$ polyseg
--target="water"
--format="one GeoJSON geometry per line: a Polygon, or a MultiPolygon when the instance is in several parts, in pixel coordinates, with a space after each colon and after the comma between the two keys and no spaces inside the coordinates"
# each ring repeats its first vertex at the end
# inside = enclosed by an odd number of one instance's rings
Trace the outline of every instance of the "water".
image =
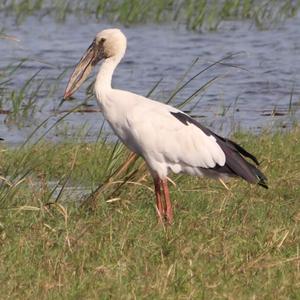
{"type": "MultiPolygon", "coordinates": [[[[152,97],[160,101],[165,101],[194,60],[199,57],[197,64],[193,66],[186,79],[190,78],[210,64],[230,54],[242,52],[225,63],[240,66],[235,68],[229,66],[217,65],[202,74],[190,84],[175,98],[173,104],[178,103],[215,76],[222,76],[193,100],[186,110],[197,104],[192,113],[203,123],[218,132],[226,135],[238,127],[243,129],[257,131],[263,128],[285,127],[300,119],[300,15],[269,31],[260,31],[247,22],[225,22],[218,32],[197,33],[186,31],[183,27],[170,25],[140,25],[122,29],[128,38],[128,48],[125,58],[115,73],[113,86],[145,95],[162,78],[164,78],[152,97]],[[293,93],[292,102],[292,115],[289,109],[291,93],[293,93]]],[[[7,34],[15,36],[20,42],[0,40],[0,68],[2,69],[10,63],[14,63],[24,58],[28,59],[14,75],[9,87],[13,89],[21,88],[26,80],[41,68],[38,78],[44,78],[46,83],[38,93],[36,114],[23,121],[22,125],[12,122],[7,122],[7,115],[0,115],[0,135],[10,144],[22,143],[38,124],[50,116],[49,122],[40,130],[46,130],[62,115],[57,109],[72,69],[91,42],[97,32],[112,25],[85,20],[81,22],[75,18],[70,18],[64,23],[57,23],[51,18],[46,17],[41,20],[31,16],[19,27],[9,18],[2,17],[0,25],[7,34]],[[53,94],[49,96],[49,89],[54,83],[58,84],[53,94]],[[67,68],[67,73],[58,82],[57,77],[67,68]]],[[[95,140],[103,120],[100,112],[88,113],[74,113],[67,117],[58,129],[53,130],[48,134],[48,138],[58,140],[67,135],[72,137],[83,125],[86,130],[86,139],[95,140]]],[[[60,111],[64,111],[73,108],[85,99],[85,87],[75,94],[76,100],[62,104],[60,111]]],[[[91,98],[88,103],[93,109],[97,107],[95,99],[91,98]]],[[[10,104],[2,104],[2,109],[8,106],[10,104]]]]}

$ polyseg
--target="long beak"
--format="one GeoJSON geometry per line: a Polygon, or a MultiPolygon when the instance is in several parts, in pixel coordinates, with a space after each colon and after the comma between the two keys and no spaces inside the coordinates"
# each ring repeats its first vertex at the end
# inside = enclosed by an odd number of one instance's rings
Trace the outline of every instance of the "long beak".
{"type": "Polygon", "coordinates": [[[87,78],[88,76],[91,72],[93,68],[100,60],[104,58],[104,54],[103,47],[100,45],[97,46],[96,41],[94,40],[76,66],[69,80],[67,87],[65,91],[63,100],[64,100],[71,96],[82,84],[87,78]]]}

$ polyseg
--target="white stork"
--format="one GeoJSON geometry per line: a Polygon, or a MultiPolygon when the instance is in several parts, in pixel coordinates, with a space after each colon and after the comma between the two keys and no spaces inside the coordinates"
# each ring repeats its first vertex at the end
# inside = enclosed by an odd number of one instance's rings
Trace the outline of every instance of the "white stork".
{"type": "Polygon", "coordinates": [[[97,75],[94,90],[104,116],[119,139],[132,151],[141,156],[146,162],[154,180],[156,203],[159,220],[165,220],[169,223],[173,223],[173,214],[168,187],[167,178],[169,172],[177,173],[181,172],[197,176],[207,176],[215,178],[234,176],[240,177],[251,183],[255,183],[267,188],[267,179],[255,166],[247,161],[244,157],[250,158],[258,166],[258,162],[255,157],[233,141],[219,136],[199,123],[184,112],[170,106],[127,91],[115,89],[111,86],[113,72],[125,54],[126,48],[126,36],[118,29],[107,29],[98,33],[93,41],[73,71],[64,95],[64,99],[70,97],[80,86],[84,82],[94,66],[103,59],[103,62],[97,75]]]}

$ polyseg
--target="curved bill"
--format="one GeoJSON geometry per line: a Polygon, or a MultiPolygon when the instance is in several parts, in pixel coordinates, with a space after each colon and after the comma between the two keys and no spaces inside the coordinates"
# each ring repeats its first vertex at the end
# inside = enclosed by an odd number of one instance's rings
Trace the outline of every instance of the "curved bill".
{"type": "Polygon", "coordinates": [[[95,65],[103,58],[104,58],[104,54],[102,45],[97,45],[95,40],[94,40],[76,66],[70,78],[66,89],[64,95],[64,100],[71,96],[82,84],[86,79],[92,70],[95,65]]]}

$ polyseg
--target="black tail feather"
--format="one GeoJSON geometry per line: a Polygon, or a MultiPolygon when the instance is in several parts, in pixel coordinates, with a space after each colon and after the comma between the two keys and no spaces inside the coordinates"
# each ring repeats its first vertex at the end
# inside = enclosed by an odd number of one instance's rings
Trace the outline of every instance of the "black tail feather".
{"type": "MultiPolygon", "coordinates": [[[[254,165],[249,162],[242,156],[246,150],[239,146],[232,150],[232,147],[228,147],[228,143],[221,141],[220,140],[219,144],[225,154],[226,158],[226,162],[224,166],[218,168],[221,172],[223,171],[227,174],[231,176],[237,176],[241,177],[248,182],[257,184],[265,188],[268,188],[267,183],[267,179],[265,175],[254,165]],[[241,152],[238,150],[243,149],[241,152]]],[[[249,154],[244,156],[249,157],[249,154]]],[[[232,144],[233,145],[236,143],[232,144]]]]}
{"type": "Polygon", "coordinates": [[[256,157],[247,151],[242,147],[236,143],[231,140],[223,138],[218,136],[218,138],[219,138],[224,141],[227,145],[231,146],[235,149],[241,154],[246,157],[250,158],[256,165],[259,165],[259,163],[256,157]]]}
{"type": "Polygon", "coordinates": [[[218,144],[222,149],[226,157],[226,161],[224,166],[217,166],[212,169],[218,173],[225,174],[231,176],[237,176],[242,178],[251,183],[257,184],[265,188],[268,188],[267,183],[267,179],[265,175],[254,165],[248,162],[244,157],[249,158],[257,165],[259,165],[259,163],[255,156],[247,151],[242,147],[236,143],[228,139],[222,137],[216,134],[209,129],[203,126],[198,122],[194,119],[187,115],[181,112],[169,112],[181,122],[186,125],[193,124],[203,131],[206,135],[215,137],[218,144]]]}
{"type": "Polygon", "coordinates": [[[247,162],[248,163],[248,167],[251,169],[252,173],[256,176],[257,180],[257,184],[267,189],[268,189],[267,180],[266,176],[257,168],[251,164],[247,162]]]}

